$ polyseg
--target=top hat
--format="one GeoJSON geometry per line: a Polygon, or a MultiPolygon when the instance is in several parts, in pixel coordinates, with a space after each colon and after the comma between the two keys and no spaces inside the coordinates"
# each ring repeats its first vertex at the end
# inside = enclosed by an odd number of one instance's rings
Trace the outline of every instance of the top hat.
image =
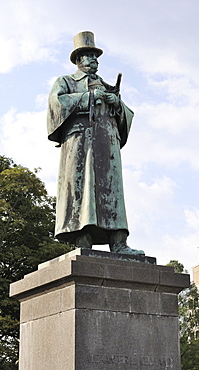
{"type": "Polygon", "coordinates": [[[70,56],[70,59],[73,64],[76,64],[76,58],[78,54],[84,52],[84,51],[89,52],[87,51],[95,53],[98,58],[103,52],[104,51],[100,49],[95,47],[94,36],[94,35],[92,32],[88,31],[83,31],[85,32],[81,32],[76,35],[73,40],[75,49],[72,52],[70,56]]]}

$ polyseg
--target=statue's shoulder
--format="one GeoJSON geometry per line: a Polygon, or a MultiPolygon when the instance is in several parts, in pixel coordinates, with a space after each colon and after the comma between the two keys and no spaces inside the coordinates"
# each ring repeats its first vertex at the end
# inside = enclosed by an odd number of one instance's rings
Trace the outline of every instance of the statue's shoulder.
{"type": "Polygon", "coordinates": [[[67,82],[72,80],[74,81],[78,81],[86,77],[87,76],[86,73],[82,72],[81,70],[77,70],[75,73],[68,75],[66,75],[58,77],[57,81],[61,82],[63,81],[67,81],[67,82]]]}
{"type": "Polygon", "coordinates": [[[71,74],[72,75],[67,75],[59,76],[56,80],[56,82],[61,83],[65,82],[63,81],[68,81],[72,79],[73,79],[73,75],[71,74]]]}

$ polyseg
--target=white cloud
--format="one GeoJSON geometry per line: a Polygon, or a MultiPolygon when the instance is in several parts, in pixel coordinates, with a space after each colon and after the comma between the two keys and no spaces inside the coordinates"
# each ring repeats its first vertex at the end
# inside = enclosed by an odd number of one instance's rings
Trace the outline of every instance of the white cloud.
{"type": "Polygon", "coordinates": [[[42,109],[40,108],[45,109],[47,107],[48,97],[48,95],[44,94],[38,94],[36,97],[35,101],[37,109],[42,109]]]}
{"type": "Polygon", "coordinates": [[[174,181],[165,176],[153,180],[154,183],[148,184],[142,180],[142,171],[133,171],[124,167],[123,174],[125,195],[129,226],[132,233],[136,233],[137,237],[145,235],[146,239],[150,238],[155,224],[160,223],[163,219],[167,220],[171,213],[175,212],[175,206],[173,203],[173,198],[176,186],[174,181]]]}
{"type": "Polygon", "coordinates": [[[191,233],[192,232],[186,233],[181,232],[183,234],[174,236],[166,235],[163,236],[160,242],[160,252],[157,248],[157,252],[159,263],[165,263],[165,255],[169,256],[170,260],[177,260],[182,263],[192,276],[192,268],[198,264],[199,264],[199,257],[198,253],[199,241],[199,232],[191,233]]]}
{"type": "Polygon", "coordinates": [[[150,185],[142,181],[142,172],[138,171],[132,171],[124,169],[124,183],[127,213],[130,233],[128,239],[128,243],[130,247],[138,249],[143,249],[147,255],[157,257],[157,264],[166,264],[171,260],[177,260],[184,264],[185,268],[192,274],[192,267],[199,263],[198,255],[199,239],[199,209],[183,210],[180,204],[176,204],[175,193],[178,188],[174,181],[166,177],[156,179],[150,185]],[[177,225],[180,221],[182,226],[178,229],[177,225]]]}
{"type": "Polygon", "coordinates": [[[105,47],[107,53],[116,53],[135,65],[138,69],[150,74],[164,73],[169,74],[187,74],[198,80],[196,69],[198,65],[198,57],[196,53],[198,46],[198,16],[199,4],[195,2],[191,4],[185,0],[180,3],[176,0],[172,1],[172,4],[165,0],[158,3],[154,0],[131,1],[116,2],[112,0],[101,2],[101,6],[97,10],[97,16],[91,16],[90,9],[90,0],[84,0],[84,7],[80,1],[70,3],[63,0],[39,0],[20,0],[16,1],[11,0],[1,5],[1,34],[2,38],[1,71],[6,72],[18,64],[56,57],[56,43],[63,42],[70,43],[71,50],[73,46],[72,36],[81,31],[87,29],[93,30],[96,34],[98,42],[105,47]],[[71,39],[66,39],[68,34],[71,39]]]}
{"type": "MultiPolygon", "coordinates": [[[[186,220],[188,227],[194,229],[198,230],[198,237],[199,235],[199,209],[193,208],[195,209],[185,209],[184,212],[186,220]]],[[[198,241],[198,248],[199,246],[199,239],[198,241]]]]}
{"type": "Polygon", "coordinates": [[[177,184],[171,179],[165,176],[155,179],[150,185],[142,180],[143,173],[140,171],[132,171],[128,169],[124,169],[123,173],[127,215],[129,226],[130,234],[128,238],[128,243],[130,247],[138,249],[143,249],[147,255],[157,257],[157,264],[167,264],[171,260],[177,260],[182,263],[192,274],[192,267],[199,263],[198,255],[199,239],[199,209],[185,210],[180,205],[176,203],[175,193],[178,189],[177,184]],[[176,226],[179,222],[181,223],[180,229],[176,226]]]}
{"type": "Polygon", "coordinates": [[[125,166],[132,165],[136,168],[142,168],[143,165],[149,162],[172,168],[180,165],[186,163],[194,169],[199,170],[199,154],[198,145],[199,127],[198,123],[199,111],[199,106],[188,106],[178,107],[168,103],[152,104],[144,103],[139,106],[135,107],[135,112],[134,125],[132,129],[126,146],[122,151],[123,160],[125,166]]]}
{"type": "Polygon", "coordinates": [[[158,92],[160,93],[165,92],[168,100],[171,104],[175,104],[179,107],[186,106],[192,106],[196,108],[199,103],[198,84],[193,81],[190,81],[187,76],[181,77],[182,76],[176,77],[171,77],[167,76],[167,78],[162,76],[162,79],[158,80],[154,78],[150,77],[148,80],[149,87],[150,85],[156,93],[158,92]]]}
{"type": "Polygon", "coordinates": [[[3,38],[1,35],[0,40],[0,48],[2,52],[1,51],[0,66],[0,73],[4,73],[8,72],[14,67],[18,64],[18,60],[20,59],[20,53],[18,47],[16,43],[16,39],[14,37],[10,38],[3,38]]]}
{"type": "Polygon", "coordinates": [[[3,116],[0,120],[1,133],[0,144],[2,152],[5,155],[12,158],[18,164],[26,166],[32,170],[37,167],[41,167],[42,171],[38,175],[46,184],[48,192],[52,195],[56,195],[56,187],[58,170],[59,160],[59,149],[55,148],[54,143],[48,141],[47,137],[46,120],[46,111],[38,112],[25,112],[17,113],[17,110],[12,109],[3,116]]]}
{"type": "Polygon", "coordinates": [[[63,31],[63,27],[57,25],[56,18],[53,22],[53,9],[49,12],[50,1],[41,1],[40,5],[35,1],[20,0],[16,2],[14,0],[6,1],[6,6],[2,3],[0,4],[1,20],[1,27],[0,25],[1,34],[0,43],[1,49],[0,72],[5,73],[10,71],[19,64],[26,64],[33,61],[55,60],[56,55],[55,42],[57,42],[63,31]]]}
{"type": "Polygon", "coordinates": [[[166,103],[154,104],[143,103],[141,106],[137,107],[137,116],[140,115],[144,120],[143,122],[147,123],[151,127],[157,129],[164,130],[165,133],[178,135],[180,133],[185,132],[190,130],[199,131],[198,119],[199,115],[199,106],[186,105],[182,106],[176,106],[173,104],[164,102],[166,103]]]}

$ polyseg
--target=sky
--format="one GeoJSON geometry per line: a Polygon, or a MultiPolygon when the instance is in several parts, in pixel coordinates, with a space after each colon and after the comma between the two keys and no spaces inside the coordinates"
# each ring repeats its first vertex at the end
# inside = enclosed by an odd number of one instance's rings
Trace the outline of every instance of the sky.
{"type": "Polygon", "coordinates": [[[124,188],[129,229],[128,245],[132,248],[144,250],[147,256],[156,256],[158,265],[165,265],[171,260],[179,260],[192,276],[192,268],[199,264],[199,48],[199,4],[198,0],[100,0],[100,2],[59,0],[0,0],[0,133],[0,154],[12,158],[14,162],[30,169],[41,168],[38,175],[44,183],[50,195],[56,195],[57,178],[60,150],[47,140],[46,120],[47,98],[52,85],[58,76],[74,73],[77,67],[70,62],[69,56],[74,48],[73,37],[81,31],[94,31],[96,46],[103,49],[104,53],[99,59],[99,74],[107,82],[114,85],[118,72],[122,73],[121,93],[123,101],[135,112],[134,122],[126,146],[121,150],[124,188]]]}

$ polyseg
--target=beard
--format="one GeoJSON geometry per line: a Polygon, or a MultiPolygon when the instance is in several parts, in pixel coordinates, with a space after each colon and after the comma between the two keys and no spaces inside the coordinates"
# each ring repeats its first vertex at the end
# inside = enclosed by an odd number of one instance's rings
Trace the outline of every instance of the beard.
{"type": "Polygon", "coordinates": [[[98,70],[98,62],[95,60],[90,60],[87,58],[86,58],[83,56],[78,64],[78,68],[84,72],[90,74],[95,74],[98,70]]]}
{"type": "Polygon", "coordinates": [[[90,73],[96,73],[98,70],[98,63],[97,63],[94,61],[95,62],[91,62],[89,66],[90,70],[89,68],[90,73]]]}

